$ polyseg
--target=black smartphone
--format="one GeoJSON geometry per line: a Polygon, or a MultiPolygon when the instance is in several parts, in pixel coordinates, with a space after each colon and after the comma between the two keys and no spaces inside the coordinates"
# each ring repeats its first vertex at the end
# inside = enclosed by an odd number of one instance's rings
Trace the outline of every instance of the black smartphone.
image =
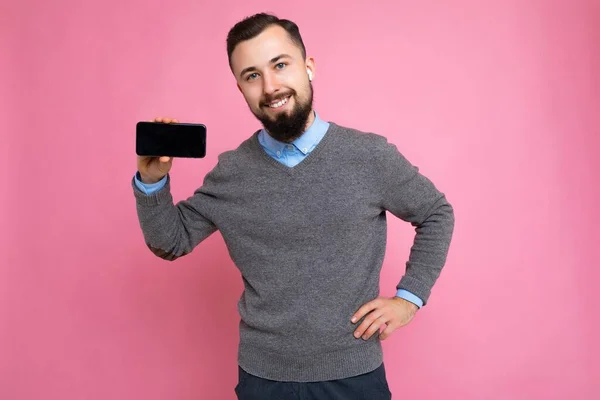
{"type": "Polygon", "coordinates": [[[187,158],[204,158],[206,154],[206,127],[204,124],[186,123],[165,123],[142,121],[137,123],[136,128],[136,153],[140,156],[163,156],[187,158]]]}

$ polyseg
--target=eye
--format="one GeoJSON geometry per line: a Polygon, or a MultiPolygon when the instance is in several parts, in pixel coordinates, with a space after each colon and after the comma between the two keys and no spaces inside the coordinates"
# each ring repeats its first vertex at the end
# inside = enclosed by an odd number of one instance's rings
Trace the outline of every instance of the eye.
{"type": "Polygon", "coordinates": [[[246,78],[246,80],[249,80],[254,79],[255,76],[257,76],[257,73],[253,73],[249,75],[246,78]]]}
{"type": "Polygon", "coordinates": [[[277,64],[276,63],[276,68],[280,69],[284,67],[286,64],[282,62],[277,64]],[[280,68],[278,67],[281,66],[280,68]]]}

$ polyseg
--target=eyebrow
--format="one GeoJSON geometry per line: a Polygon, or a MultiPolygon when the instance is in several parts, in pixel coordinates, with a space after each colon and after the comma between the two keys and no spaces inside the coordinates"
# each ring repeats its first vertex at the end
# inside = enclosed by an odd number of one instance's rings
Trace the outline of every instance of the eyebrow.
{"type": "MultiPolygon", "coordinates": [[[[271,59],[269,63],[272,64],[276,63],[278,61],[283,58],[292,58],[290,55],[286,54],[281,54],[271,59]]],[[[242,77],[248,72],[257,70],[258,69],[254,66],[253,66],[243,69],[240,73],[240,77],[242,77]]]]}

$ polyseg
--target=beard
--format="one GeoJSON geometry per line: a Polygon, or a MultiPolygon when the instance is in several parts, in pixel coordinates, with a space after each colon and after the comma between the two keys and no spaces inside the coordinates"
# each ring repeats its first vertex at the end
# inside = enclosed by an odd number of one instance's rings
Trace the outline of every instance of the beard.
{"type": "Polygon", "coordinates": [[[269,134],[275,139],[279,141],[289,143],[299,137],[304,133],[308,119],[312,110],[313,100],[313,91],[312,86],[309,82],[308,93],[308,99],[304,102],[300,101],[295,90],[291,89],[286,93],[275,96],[268,96],[260,103],[261,111],[257,112],[252,111],[255,116],[262,124],[269,134]],[[294,103],[293,109],[288,112],[281,112],[272,117],[262,111],[262,107],[268,107],[268,104],[276,100],[288,97],[291,96],[289,102],[293,97],[294,103]]]}

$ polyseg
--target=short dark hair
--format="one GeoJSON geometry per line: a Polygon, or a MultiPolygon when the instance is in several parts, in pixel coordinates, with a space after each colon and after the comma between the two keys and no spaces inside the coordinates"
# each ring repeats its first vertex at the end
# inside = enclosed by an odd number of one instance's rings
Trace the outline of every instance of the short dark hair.
{"type": "Polygon", "coordinates": [[[272,14],[264,13],[259,13],[245,18],[234,25],[230,30],[227,36],[227,50],[230,69],[231,67],[231,56],[235,48],[240,42],[251,39],[257,36],[270,26],[277,25],[286,30],[292,42],[300,48],[304,60],[306,57],[306,50],[297,24],[287,19],[281,19],[272,14]]]}

